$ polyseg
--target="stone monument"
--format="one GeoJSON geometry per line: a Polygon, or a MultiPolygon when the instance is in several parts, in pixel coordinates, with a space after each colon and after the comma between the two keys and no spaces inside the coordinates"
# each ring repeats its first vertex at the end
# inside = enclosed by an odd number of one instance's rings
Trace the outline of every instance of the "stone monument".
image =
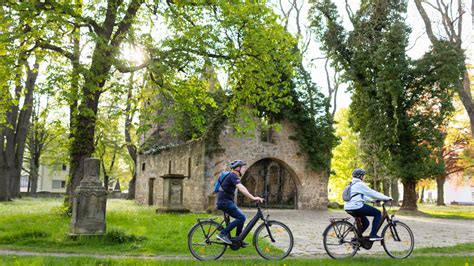
{"type": "Polygon", "coordinates": [[[189,210],[183,207],[183,180],[187,176],[176,174],[167,174],[160,177],[163,178],[163,207],[158,208],[156,212],[179,212],[181,213],[185,212],[189,212],[189,210]]]}
{"type": "Polygon", "coordinates": [[[100,161],[95,158],[88,158],[84,160],[84,178],[74,192],[72,221],[71,226],[71,235],[103,235],[106,231],[106,224],[105,220],[106,208],[107,192],[99,179],[100,167],[100,161]]]}

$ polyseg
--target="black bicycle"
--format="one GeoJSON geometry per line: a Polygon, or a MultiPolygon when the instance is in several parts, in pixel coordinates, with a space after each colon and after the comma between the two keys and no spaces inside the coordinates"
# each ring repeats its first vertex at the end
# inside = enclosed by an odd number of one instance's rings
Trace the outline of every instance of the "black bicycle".
{"type": "MultiPolygon", "coordinates": [[[[361,232],[362,226],[362,220],[356,214],[346,211],[355,218],[354,224],[349,222],[350,217],[341,219],[334,218],[330,219],[330,224],[323,233],[323,239],[324,247],[328,255],[334,259],[345,258],[354,256],[361,247],[368,250],[371,249],[374,242],[370,241],[368,237],[363,237],[361,232]]],[[[383,210],[381,222],[378,226],[377,231],[379,231],[385,220],[388,224],[383,228],[381,237],[382,237],[381,243],[385,251],[390,257],[398,259],[407,258],[412,253],[414,246],[414,237],[412,231],[406,224],[394,219],[394,215],[389,216],[385,207],[386,202],[382,202],[381,206],[383,210]]]]}
{"type": "Polygon", "coordinates": [[[232,244],[227,244],[216,239],[217,234],[230,222],[230,217],[224,212],[224,220],[219,223],[215,221],[218,218],[204,219],[198,219],[198,223],[193,226],[188,234],[188,247],[192,255],[199,260],[217,260],[223,255],[228,245],[233,250],[238,250],[242,247],[242,243],[254,227],[255,227],[259,220],[263,222],[258,226],[253,235],[253,244],[260,256],[266,259],[282,259],[288,256],[293,248],[294,240],[291,230],[283,223],[269,219],[269,214],[265,217],[259,203],[257,203],[257,213],[245,227],[239,236],[231,238],[232,244]]]}

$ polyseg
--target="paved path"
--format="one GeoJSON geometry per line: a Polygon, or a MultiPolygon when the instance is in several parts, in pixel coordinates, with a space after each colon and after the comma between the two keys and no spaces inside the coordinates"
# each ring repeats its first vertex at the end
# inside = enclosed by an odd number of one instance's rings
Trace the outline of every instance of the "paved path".
{"type": "MultiPolygon", "coordinates": [[[[279,220],[289,226],[292,231],[295,241],[295,245],[291,255],[296,256],[319,256],[325,253],[322,241],[322,233],[329,223],[329,218],[338,218],[349,217],[345,212],[333,211],[309,211],[287,210],[269,210],[270,218],[275,220],[279,220]]],[[[415,248],[426,247],[433,247],[452,246],[461,243],[474,242],[474,220],[462,220],[419,217],[400,216],[396,216],[397,219],[405,223],[412,229],[415,239],[415,248]]],[[[382,245],[374,244],[373,248],[368,251],[362,249],[357,253],[366,254],[372,254],[380,252],[384,252],[382,245]]],[[[255,214],[255,210],[243,210],[249,218],[255,214]]],[[[373,219],[369,218],[370,222],[373,219]]]]}

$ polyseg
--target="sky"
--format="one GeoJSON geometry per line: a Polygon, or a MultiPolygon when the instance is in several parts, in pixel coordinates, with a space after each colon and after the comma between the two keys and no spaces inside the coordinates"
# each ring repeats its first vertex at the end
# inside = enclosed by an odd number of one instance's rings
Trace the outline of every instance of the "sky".
{"type": "MultiPolygon", "coordinates": [[[[409,1],[406,18],[407,24],[412,28],[412,32],[410,36],[410,42],[409,46],[411,49],[407,51],[407,55],[414,59],[421,57],[428,49],[431,44],[425,32],[425,26],[413,1],[409,1]]],[[[313,81],[321,87],[323,93],[328,94],[326,76],[324,67],[325,59],[313,60],[311,65],[311,59],[324,57],[319,50],[318,45],[316,41],[312,41],[305,57],[306,65],[311,74],[313,81]]],[[[463,22],[463,46],[469,56],[468,62],[474,63],[474,41],[471,11],[471,0],[463,0],[466,12],[463,22]]],[[[350,93],[346,92],[347,85],[341,83],[337,98],[337,109],[348,107],[351,102],[350,93]]],[[[309,4],[307,0],[296,0],[302,6],[300,18],[303,28],[306,29],[309,23],[307,19],[309,8],[309,4]]],[[[345,7],[345,1],[340,0],[332,1],[337,3],[339,14],[343,17],[344,27],[349,30],[351,26],[347,18],[345,7]]],[[[295,14],[293,11],[292,18],[289,23],[288,30],[293,33],[297,33],[295,18],[295,14]]],[[[354,14],[360,4],[360,0],[348,0],[354,14]]],[[[276,13],[281,15],[280,0],[271,0],[276,13]]],[[[425,8],[430,17],[437,17],[435,11],[426,5],[425,8]]],[[[281,0],[284,9],[288,10],[290,6],[289,2],[293,0],[281,0]]],[[[433,24],[433,31],[440,32],[441,28],[439,24],[433,24]]],[[[434,3],[434,0],[428,0],[434,3]]]]}

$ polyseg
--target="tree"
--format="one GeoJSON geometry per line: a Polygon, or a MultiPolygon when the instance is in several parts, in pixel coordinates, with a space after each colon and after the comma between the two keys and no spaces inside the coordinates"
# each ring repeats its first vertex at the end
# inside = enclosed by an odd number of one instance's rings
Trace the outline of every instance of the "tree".
{"type": "MultiPolygon", "coordinates": [[[[473,140],[469,133],[468,126],[463,123],[464,121],[457,119],[453,119],[447,128],[446,126],[447,136],[445,142],[441,150],[437,151],[438,159],[443,161],[445,165],[443,172],[435,176],[437,187],[437,206],[444,206],[444,185],[447,178],[455,179],[458,178],[463,179],[464,175],[474,170],[474,160],[472,155],[474,152],[473,140]]],[[[457,112],[457,117],[461,116],[460,112],[457,112]]]]}
{"type": "Polygon", "coordinates": [[[329,197],[336,201],[342,202],[341,194],[344,188],[351,180],[352,176],[352,172],[355,168],[359,168],[362,164],[361,159],[360,152],[358,148],[359,144],[359,139],[358,134],[351,129],[349,125],[349,109],[340,109],[336,114],[335,119],[336,123],[336,134],[341,140],[339,144],[333,149],[333,157],[331,162],[332,168],[332,172],[329,181],[329,185],[330,193],[329,197]]]}
{"type": "MultiPolygon", "coordinates": [[[[461,50],[462,42],[463,19],[466,12],[462,0],[446,2],[443,0],[438,0],[435,4],[428,1],[415,0],[416,7],[425,25],[426,32],[432,44],[442,41],[448,41],[461,50]],[[435,34],[432,24],[434,19],[429,16],[425,10],[425,6],[430,6],[440,17],[441,23],[444,27],[437,27],[443,30],[437,34],[435,34]]],[[[471,82],[469,78],[469,74],[467,68],[464,68],[463,73],[463,78],[454,89],[458,94],[466,110],[470,120],[471,135],[474,136],[474,99],[472,93],[471,82]]],[[[472,2],[471,9],[474,13],[474,2],[472,2]]]]}
{"type": "Polygon", "coordinates": [[[344,76],[350,83],[350,88],[353,92],[351,107],[351,125],[365,143],[376,148],[375,153],[378,158],[382,158],[392,175],[401,178],[404,188],[404,196],[402,208],[410,210],[416,209],[416,180],[441,171],[443,165],[434,159],[433,150],[443,144],[444,136],[440,130],[453,110],[451,101],[453,85],[458,83],[462,67],[460,50],[446,42],[435,43],[424,57],[413,62],[406,54],[409,30],[402,15],[406,12],[406,4],[399,1],[363,1],[356,13],[349,15],[354,30],[347,31],[343,28],[335,5],[327,1],[314,1],[312,9],[312,24],[322,42],[322,47],[344,72],[344,76]]]}

